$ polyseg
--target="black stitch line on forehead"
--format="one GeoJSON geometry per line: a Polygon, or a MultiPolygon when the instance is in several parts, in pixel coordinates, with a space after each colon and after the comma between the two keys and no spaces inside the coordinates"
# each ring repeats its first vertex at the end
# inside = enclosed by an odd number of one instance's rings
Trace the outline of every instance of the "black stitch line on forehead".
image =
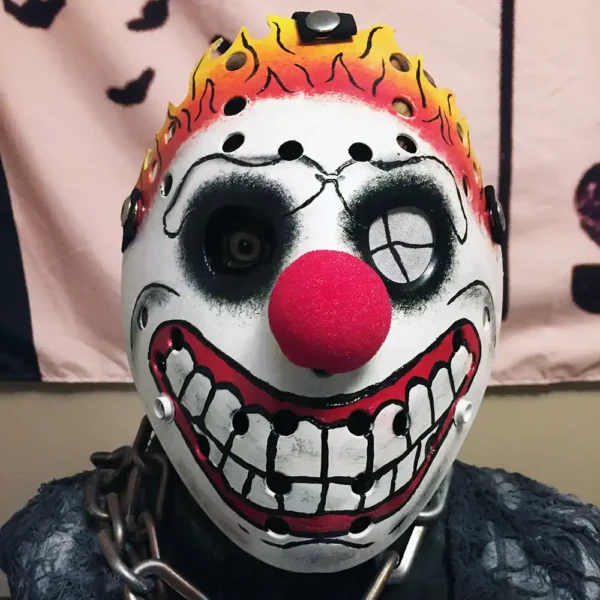
{"type": "MultiPolygon", "coordinates": [[[[278,156],[274,156],[260,162],[253,162],[247,159],[246,160],[237,158],[221,153],[214,153],[201,158],[195,161],[187,170],[178,184],[172,198],[169,203],[163,216],[163,233],[170,238],[176,238],[181,231],[184,218],[176,231],[169,231],[167,224],[167,218],[179,199],[182,190],[187,180],[195,169],[207,162],[214,160],[223,160],[235,165],[249,168],[273,166],[283,162],[282,158],[278,156]]],[[[315,160],[308,156],[304,155],[297,159],[297,161],[309,166],[316,168],[319,172],[327,176],[329,173],[315,160]]],[[[284,216],[291,216],[295,211],[291,211],[284,216]]]]}

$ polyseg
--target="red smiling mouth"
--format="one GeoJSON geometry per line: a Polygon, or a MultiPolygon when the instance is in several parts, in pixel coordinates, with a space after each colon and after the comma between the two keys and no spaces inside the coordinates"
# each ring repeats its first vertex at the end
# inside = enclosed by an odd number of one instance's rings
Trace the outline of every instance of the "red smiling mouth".
{"type": "Polygon", "coordinates": [[[208,342],[196,328],[182,320],[163,323],[153,334],[149,356],[151,370],[159,391],[175,402],[175,422],[201,468],[226,503],[241,516],[258,527],[282,534],[291,532],[304,537],[364,532],[370,523],[380,521],[403,508],[421,482],[451,426],[457,402],[468,391],[480,361],[481,344],[474,325],[467,321],[457,322],[427,350],[380,383],[357,392],[323,399],[303,397],[279,391],[252,375],[208,342]]]}

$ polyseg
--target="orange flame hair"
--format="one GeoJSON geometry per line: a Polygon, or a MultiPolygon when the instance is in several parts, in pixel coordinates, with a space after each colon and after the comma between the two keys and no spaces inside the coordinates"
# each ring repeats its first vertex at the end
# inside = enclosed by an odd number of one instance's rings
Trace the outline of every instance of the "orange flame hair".
{"type": "Polygon", "coordinates": [[[477,214],[483,218],[485,207],[480,167],[472,152],[468,125],[458,112],[453,95],[449,90],[437,88],[424,69],[422,56],[409,57],[403,54],[394,39],[394,30],[387,26],[377,26],[359,32],[348,42],[301,45],[294,19],[269,17],[270,33],[263,39],[252,39],[246,29],[242,29],[224,56],[215,55],[221,41],[215,42],[203,56],[191,76],[187,95],[179,107],[170,104],[165,122],[155,138],[155,147],[148,151],[136,186],[141,192],[140,214],[148,209],[160,182],[178,147],[194,133],[207,127],[220,116],[227,101],[236,96],[243,96],[252,101],[268,98],[283,97],[296,93],[311,95],[336,94],[356,98],[377,108],[390,111],[435,147],[451,169],[477,214]],[[396,109],[403,105],[402,115],[396,109]]]}

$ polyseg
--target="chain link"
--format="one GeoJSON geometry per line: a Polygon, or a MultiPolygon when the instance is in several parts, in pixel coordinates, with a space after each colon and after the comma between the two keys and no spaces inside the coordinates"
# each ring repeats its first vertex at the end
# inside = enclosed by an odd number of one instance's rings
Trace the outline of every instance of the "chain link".
{"type": "Polygon", "coordinates": [[[157,532],[157,523],[161,522],[163,515],[170,468],[167,458],[161,454],[147,452],[152,432],[149,420],[144,417],[132,446],[124,446],[110,453],[100,452],[92,454],[90,460],[96,468],[86,483],[84,493],[86,513],[99,525],[98,541],[99,546],[111,570],[118,575],[123,584],[123,600],[167,600],[167,585],[186,600],[210,600],[204,594],[162,560],[157,532]],[[152,508],[145,506],[141,492],[145,478],[158,480],[157,494],[152,508]]]}
{"type": "MultiPolygon", "coordinates": [[[[157,528],[163,517],[170,467],[167,457],[162,454],[147,452],[152,432],[148,418],[144,417],[132,446],[123,446],[110,453],[100,451],[91,455],[90,460],[96,468],[91,474],[84,488],[85,511],[99,525],[98,543],[108,565],[123,583],[123,600],[168,600],[166,585],[186,600],[210,600],[201,591],[161,559],[157,528]],[[159,480],[153,508],[146,507],[141,492],[145,478],[159,480]]],[[[420,515],[406,550],[401,558],[396,551],[390,551],[383,557],[378,574],[367,591],[364,600],[376,600],[390,581],[399,582],[407,575],[424,534],[426,524],[439,516],[446,502],[449,478],[430,507],[420,515]]]]}

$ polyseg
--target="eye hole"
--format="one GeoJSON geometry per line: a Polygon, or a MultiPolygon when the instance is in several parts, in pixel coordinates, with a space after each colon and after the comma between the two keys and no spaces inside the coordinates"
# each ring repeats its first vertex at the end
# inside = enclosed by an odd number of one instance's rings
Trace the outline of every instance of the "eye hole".
{"type": "Polygon", "coordinates": [[[247,207],[226,207],[217,211],[208,219],[206,229],[206,254],[213,269],[223,271],[242,272],[261,264],[267,263],[272,254],[274,239],[274,233],[272,225],[264,215],[255,209],[247,207]]]}
{"type": "Polygon", "coordinates": [[[423,212],[413,207],[401,207],[389,211],[380,215],[371,225],[369,231],[369,250],[373,261],[382,276],[395,283],[404,284],[414,282],[424,274],[432,261],[434,249],[435,236],[432,224],[423,212]]]}

